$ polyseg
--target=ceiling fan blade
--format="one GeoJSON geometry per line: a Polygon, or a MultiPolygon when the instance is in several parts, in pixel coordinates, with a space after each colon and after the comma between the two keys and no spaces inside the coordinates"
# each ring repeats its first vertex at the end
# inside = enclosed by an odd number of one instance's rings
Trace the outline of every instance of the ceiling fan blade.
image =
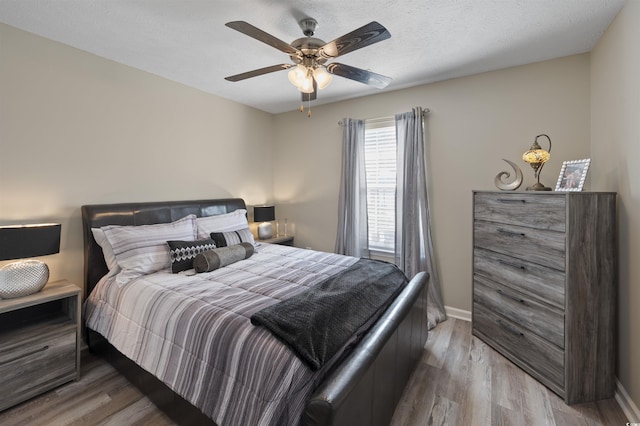
{"type": "Polygon", "coordinates": [[[299,54],[298,50],[289,44],[271,35],[244,21],[232,21],[225,24],[227,27],[231,28],[271,46],[287,54],[299,54]]]}
{"type": "Polygon", "coordinates": [[[369,71],[343,64],[339,63],[331,63],[326,66],[327,71],[332,74],[347,78],[359,82],[381,89],[385,88],[392,80],[391,78],[386,76],[369,71]]]}
{"type": "Polygon", "coordinates": [[[224,79],[232,82],[236,82],[242,80],[254,77],[273,72],[287,69],[293,66],[292,64],[279,64],[281,65],[276,65],[254,70],[239,74],[227,77],[224,79]]]}
{"type": "Polygon", "coordinates": [[[323,57],[328,59],[337,57],[353,51],[392,37],[387,29],[378,22],[374,21],[338,38],[326,44],[319,49],[319,54],[323,57]]]}

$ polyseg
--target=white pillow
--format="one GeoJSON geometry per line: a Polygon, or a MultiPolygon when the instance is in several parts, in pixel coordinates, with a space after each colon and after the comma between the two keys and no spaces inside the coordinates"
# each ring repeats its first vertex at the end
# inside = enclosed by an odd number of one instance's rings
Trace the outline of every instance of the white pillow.
{"type": "Polygon", "coordinates": [[[111,246],[105,235],[104,231],[100,228],[91,228],[92,233],[94,238],[96,242],[102,249],[103,255],[107,266],[110,272],[117,268],[118,266],[115,255],[111,246]]]}
{"type": "Polygon", "coordinates": [[[122,269],[115,278],[118,284],[123,285],[135,278],[170,267],[170,256],[167,241],[173,240],[192,241],[196,239],[197,231],[195,220],[196,215],[189,215],[172,223],[134,226],[122,226],[114,225],[101,228],[113,250],[117,264],[122,269]]]}
{"type": "Polygon", "coordinates": [[[204,217],[199,217],[196,219],[197,227],[197,235],[198,239],[206,239],[210,238],[210,234],[214,232],[224,232],[233,231],[244,228],[248,228],[248,222],[246,216],[247,211],[244,209],[238,209],[230,213],[223,214],[204,217]]]}

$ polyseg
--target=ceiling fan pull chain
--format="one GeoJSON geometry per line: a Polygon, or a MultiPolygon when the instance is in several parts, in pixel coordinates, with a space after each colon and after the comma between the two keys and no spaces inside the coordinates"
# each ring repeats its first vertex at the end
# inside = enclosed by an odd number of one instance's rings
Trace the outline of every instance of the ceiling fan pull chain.
{"type": "Polygon", "coordinates": [[[308,118],[312,117],[311,116],[310,98],[310,97],[309,95],[308,102],[308,118]]]}

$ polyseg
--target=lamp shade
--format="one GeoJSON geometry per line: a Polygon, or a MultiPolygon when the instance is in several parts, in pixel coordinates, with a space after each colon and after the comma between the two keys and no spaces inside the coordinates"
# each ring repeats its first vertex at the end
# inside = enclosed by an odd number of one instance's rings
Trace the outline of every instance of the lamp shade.
{"type": "Polygon", "coordinates": [[[550,158],[550,153],[540,147],[540,145],[535,141],[530,149],[524,153],[522,157],[525,162],[530,163],[546,163],[550,158]]]}
{"type": "Polygon", "coordinates": [[[319,89],[321,90],[327,87],[331,83],[333,76],[326,71],[323,67],[319,67],[314,69],[313,74],[314,78],[317,83],[319,89]]]}
{"type": "Polygon", "coordinates": [[[307,74],[307,68],[300,64],[293,68],[288,72],[288,76],[289,80],[292,84],[298,88],[301,86],[303,80],[307,74]]]}
{"type": "Polygon", "coordinates": [[[259,207],[254,207],[254,222],[266,222],[275,220],[275,206],[261,206],[259,207]]]}
{"type": "Polygon", "coordinates": [[[28,225],[0,226],[0,260],[6,260],[30,258],[58,253],[60,248],[61,224],[38,224],[36,225],[28,225]]]}

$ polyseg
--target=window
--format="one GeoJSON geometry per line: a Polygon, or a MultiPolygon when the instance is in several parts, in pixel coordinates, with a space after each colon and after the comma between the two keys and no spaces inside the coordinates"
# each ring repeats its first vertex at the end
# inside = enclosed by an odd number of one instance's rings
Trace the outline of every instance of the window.
{"type": "Polygon", "coordinates": [[[365,167],[367,191],[368,237],[369,248],[371,251],[391,254],[395,252],[395,209],[396,187],[396,140],[395,121],[394,117],[379,118],[365,121],[365,167]]]}

